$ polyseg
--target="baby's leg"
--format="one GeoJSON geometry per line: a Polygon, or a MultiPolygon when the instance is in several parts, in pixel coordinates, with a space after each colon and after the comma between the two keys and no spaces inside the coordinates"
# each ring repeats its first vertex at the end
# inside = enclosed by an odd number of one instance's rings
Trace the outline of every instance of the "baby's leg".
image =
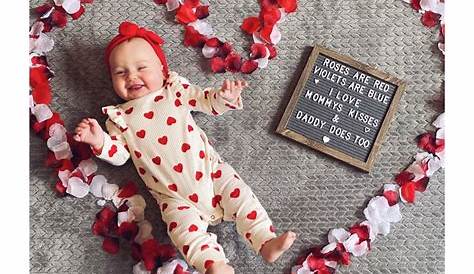
{"type": "MultiPolygon", "coordinates": [[[[293,242],[295,237],[294,233],[290,233],[290,242],[286,241],[288,243],[281,248],[279,253],[272,253],[270,257],[268,252],[260,252],[267,249],[262,249],[263,246],[269,247],[278,245],[266,245],[265,243],[275,243],[282,239],[283,235],[288,235],[288,232],[276,238],[275,230],[269,217],[266,211],[252,192],[250,188],[240,178],[232,167],[226,163],[219,165],[218,170],[214,172],[214,190],[217,196],[216,200],[220,200],[220,205],[224,210],[225,220],[235,220],[238,233],[252,246],[256,253],[261,253],[265,260],[272,262],[281,255],[283,251],[287,250],[293,242]]],[[[271,250],[277,250],[272,247],[271,250]]],[[[278,247],[282,247],[280,244],[278,247]]]]}
{"type": "Polygon", "coordinates": [[[165,198],[160,197],[160,207],[163,221],[167,224],[167,228],[168,234],[174,244],[181,253],[188,263],[190,265],[201,273],[233,273],[233,268],[227,265],[228,260],[225,257],[222,246],[216,242],[216,235],[207,232],[208,223],[201,220],[199,212],[194,206],[190,205],[186,202],[178,199],[169,197],[165,198]],[[220,269],[227,269],[227,271],[211,272],[205,272],[212,267],[213,270],[220,269]]]}

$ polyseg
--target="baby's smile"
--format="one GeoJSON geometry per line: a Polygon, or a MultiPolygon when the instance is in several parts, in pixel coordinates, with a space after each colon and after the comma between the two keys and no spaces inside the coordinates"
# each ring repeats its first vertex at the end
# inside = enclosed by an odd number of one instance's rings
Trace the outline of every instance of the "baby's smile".
{"type": "Polygon", "coordinates": [[[128,91],[135,92],[140,90],[146,85],[142,84],[134,84],[127,87],[127,89],[128,91]]]}

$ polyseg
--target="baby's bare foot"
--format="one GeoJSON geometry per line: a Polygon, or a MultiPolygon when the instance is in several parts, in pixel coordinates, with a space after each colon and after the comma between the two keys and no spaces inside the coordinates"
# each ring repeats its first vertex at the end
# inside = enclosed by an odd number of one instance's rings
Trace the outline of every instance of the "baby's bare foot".
{"type": "Polygon", "coordinates": [[[209,267],[205,273],[206,274],[234,274],[234,268],[229,265],[227,265],[224,261],[220,261],[214,263],[209,267]]]}
{"type": "Polygon", "coordinates": [[[296,234],[292,231],[288,231],[283,234],[265,243],[261,249],[260,253],[266,262],[272,263],[278,259],[283,253],[291,247],[293,243],[296,238],[296,234]]]}

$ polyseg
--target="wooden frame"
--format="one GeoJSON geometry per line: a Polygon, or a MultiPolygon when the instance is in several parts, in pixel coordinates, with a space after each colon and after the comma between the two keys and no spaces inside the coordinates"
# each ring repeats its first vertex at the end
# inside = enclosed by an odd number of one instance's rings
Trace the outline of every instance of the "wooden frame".
{"type": "Polygon", "coordinates": [[[388,74],[366,65],[346,56],[341,55],[335,52],[315,44],[290,100],[277,128],[276,132],[291,139],[343,161],[364,171],[369,172],[373,165],[377,153],[380,148],[381,144],[390,124],[405,88],[405,84],[400,80],[388,74]],[[307,81],[310,76],[315,63],[320,53],[335,59],[340,62],[351,66],[369,75],[375,76],[397,87],[395,91],[391,102],[373,144],[366,161],[359,160],[342,152],[317,142],[287,128],[288,123],[307,81]]]}

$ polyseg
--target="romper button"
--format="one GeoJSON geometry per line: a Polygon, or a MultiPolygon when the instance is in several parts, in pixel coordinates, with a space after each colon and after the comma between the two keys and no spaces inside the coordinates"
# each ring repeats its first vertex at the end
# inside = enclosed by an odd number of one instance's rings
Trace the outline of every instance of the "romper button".
{"type": "Polygon", "coordinates": [[[209,217],[213,220],[216,218],[214,217],[216,216],[212,215],[209,217]]]}

